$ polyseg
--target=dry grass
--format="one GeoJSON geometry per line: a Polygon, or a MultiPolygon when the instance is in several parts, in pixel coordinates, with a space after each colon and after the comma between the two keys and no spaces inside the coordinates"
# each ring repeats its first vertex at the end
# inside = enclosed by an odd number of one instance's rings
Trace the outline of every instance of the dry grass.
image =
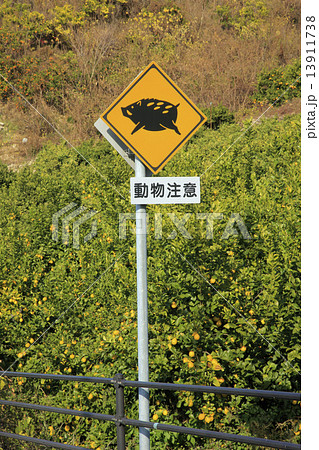
{"type": "MultiPolygon", "coordinates": [[[[247,107],[250,101],[249,97],[255,88],[257,77],[261,70],[287,64],[300,55],[299,29],[297,24],[293,23],[291,8],[295,2],[282,2],[278,0],[268,0],[270,15],[263,25],[255,34],[246,39],[241,37],[233,30],[223,30],[216,12],[216,4],[222,4],[226,1],[202,1],[180,0],[175,3],[180,7],[183,15],[188,24],[188,42],[177,36],[172,52],[164,46],[150,45],[147,39],[137,45],[127,39],[129,25],[123,22],[117,23],[115,40],[118,45],[107,53],[113,60],[113,77],[100,81],[97,91],[109,101],[113,100],[139,72],[154,58],[185,92],[199,105],[205,106],[222,104],[234,111],[247,107]]],[[[147,2],[147,8],[155,14],[168,2],[162,1],[147,2]]],[[[164,41],[168,36],[162,36],[164,41]]]]}

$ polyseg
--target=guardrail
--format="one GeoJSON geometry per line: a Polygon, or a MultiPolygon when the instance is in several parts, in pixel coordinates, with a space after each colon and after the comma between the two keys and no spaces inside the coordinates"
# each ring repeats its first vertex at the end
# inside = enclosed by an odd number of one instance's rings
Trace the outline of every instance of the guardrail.
{"type": "MultiPolygon", "coordinates": [[[[203,437],[262,446],[270,448],[293,450],[301,449],[300,444],[296,444],[268,439],[220,432],[153,422],[148,422],[130,419],[125,417],[124,389],[126,387],[155,389],[162,390],[182,391],[255,397],[296,400],[301,400],[301,394],[281,391],[275,391],[248,389],[169,383],[145,382],[127,380],[119,373],[113,378],[92,377],[19,372],[0,372],[0,376],[49,379],[53,380],[101,383],[114,386],[116,393],[116,415],[110,415],[41,405],[0,399],[0,405],[17,407],[77,416],[105,421],[113,422],[117,429],[117,450],[125,450],[125,427],[130,426],[149,429],[193,435],[203,437]]],[[[22,435],[0,431],[0,436],[21,440],[54,448],[91,450],[90,449],[22,435]]]]}

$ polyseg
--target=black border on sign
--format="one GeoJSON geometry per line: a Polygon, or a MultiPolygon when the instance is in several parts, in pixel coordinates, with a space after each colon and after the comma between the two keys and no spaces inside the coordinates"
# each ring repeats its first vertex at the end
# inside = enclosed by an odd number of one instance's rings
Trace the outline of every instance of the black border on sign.
{"type": "Polygon", "coordinates": [[[177,88],[166,75],[153,62],[144,73],[134,82],[132,84],[116,101],[113,105],[110,110],[105,113],[102,117],[103,119],[126,144],[142,161],[144,161],[147,166],[152,169],[153,173],[157,173],[159,169],[172,154],[178,150],[189,137],[191,135],[199,128],[200,124],[207,120],[205,116],[203,116],[185,96],[182,92],[177,89],[177,88]],[[155,167],[150,164],[130,142],[123,136],[111,122],[107,120],[107,116],[128,93],[133,89],[136,84],[140,82],[145,75],[154,67],[178,93],[191,107],[198,114],[200,118],[199,122],[193,128],[182,140],[163,160],[159,165],[155,167]]]}

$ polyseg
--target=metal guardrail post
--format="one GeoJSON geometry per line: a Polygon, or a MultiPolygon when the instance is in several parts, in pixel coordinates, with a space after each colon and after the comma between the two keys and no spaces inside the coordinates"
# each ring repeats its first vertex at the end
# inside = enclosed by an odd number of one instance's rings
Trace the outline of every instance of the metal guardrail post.
{"type": "Polygon", "coordinates": [[[121,382],[125,379],[122,374],[116,374],[114,378],[115,382],[114,386],[116,390],[116,416],[117,438],[117,450],[125,450],[125,425],[121,421],[125,416],[124,393],[124,384],[121,382]]]}

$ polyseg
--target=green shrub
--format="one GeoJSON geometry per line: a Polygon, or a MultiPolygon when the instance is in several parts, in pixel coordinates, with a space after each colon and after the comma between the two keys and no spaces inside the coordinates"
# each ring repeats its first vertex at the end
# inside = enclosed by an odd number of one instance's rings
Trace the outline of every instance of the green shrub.
{"type": "MultiPolygon", "coordinates": [[[[210,167],[202,177],[202,203],[198,205],[149,205],[148,210],[152,223],[155,212],[163,213],[163,238],[156,240],[152,229],[148,238],[148,273],[150,364],[150,381],[200,384],[296,391],[300,389],[300,179],[299,165],[300,118],[296,116],[280,120],[266,120],[245,134],[238,124],[226,124],[215,131],[205,130],[176,155],[163,170],[163,176],[200,174],[210,167]],[[239,212],[252,238],[245,241],[240,235],[221,238],[232,212],[239,212]],[[174,212],[178,218],[191,211],[192,216],[185,226],[193,239],[185,239],[178,233],[175,239],[167,238],[174,227],[166,212],[174,212]],[[214,221],[214,239],[206,240],[205,221],[196,220],[196,213],[223,213],[223,219],[214,221]]],[[[133,206],[128,203],[129,181],[132,171],[109,145],[86,142],[78,150],[102,174],[104,179],[82,158],[64,145],[49,145],[40,152],[33,166],[14,174],[10,183],[2,188],[0,198],[0,235],[1,369],[6,369],[18,359],[12,370],[112,377],[120,371],[128,379],[138,379],[137,351],[135,237],[128,226],[127,239],[118,239],[119,213],[135,212],[133,206]],[[83,236],[90,231],[90,222],[81,228],[81,244],[78,250],[61,242],[61,228],[58,242],[52,241],[52,215],[71,202],[97,211],[98,232],[94,239],[83,244],[83,236]],[[121,197],[111,186],[115,186],[126,198],[121,197]]],[[[151,391],[151,420],[188,426],[299,442],[300,406],[286,401],[234,398],[179,392],[151,391]]],[[[5,381],[0,385],[9,399],[114,414],[114,390],[95,385],[21,379],[5,381]]],[[[115,425],[85,419],[28,411],[26,418],[16,418],[16,428],[9,431],[101,449],[114,448],[116,442],[115,425]]],[[[156,448],[212,448],[212,442],[170,433],[152,432],[152,445],[156,448]]],[[[136,390],[128,389],[126,393],[126,416],[138,418],[136,390]]],[[[127,427],[127,442],[131,449],[135,447],[138,430],[127,427]]],[[[243,450],[251,447],[233,443],[231,448],[243,450]]],[[[217,441],[213,445],[228,446],[217,441]]]]}
{"type": "Polygon", "coordinates": [[[247,38],[255,37],[254,36],[269,13],[264,0],[252,1],[254,0],[245,0],[234,5],[234,2],[226,2],[226,4],[216,6],[216,11],[220,19],[220,22],[223,28],[228,30],[233,29],[240,37],[247,38]]]}
{"type": "Polygon", "coordinates": [[[282,68],[276,68],[271,71],[264,72],[259,75],[258,80],[257,88],[255,93],[252,97],[254,103],[257,104],[274,103],[274,106],[279,106],[286,101],[296,97],[301,97],[301,64],[299,59],[282,68]]]}
{"type": "Polygon", "coordinates": [[[222,105],[218,105],[217,107],[203,108],[203,111],[207,118],[207,121],[205,122],[205,126],[211,129],[217,129],[223,123],[234,123],[234,114],[229,111],[226,107],[222,105]]]}
{"type": "Polygon", "coordinates": [[[176,57],[176,48],[180,45],[186,47],[190,45],[190,29],[189,24],[184,18],[180,9],[176,7],[163,7],[160,11],[156,12],[149,11],[145,8],[133,18],[129,19],[128,24],[129,25],[127,37],[128,42],[134,46],[138,52],[145,51],[149,59],[150,50],[154,56],[158,54],[167,60],[176,57]]]}
{"type": "Polygon", "coordinates": [[[8,187],[12,180],[14,176],[14,174],[8,170],[7,166],[1,162],[0,163],[0,189],[3,187],[8,187]]]}

